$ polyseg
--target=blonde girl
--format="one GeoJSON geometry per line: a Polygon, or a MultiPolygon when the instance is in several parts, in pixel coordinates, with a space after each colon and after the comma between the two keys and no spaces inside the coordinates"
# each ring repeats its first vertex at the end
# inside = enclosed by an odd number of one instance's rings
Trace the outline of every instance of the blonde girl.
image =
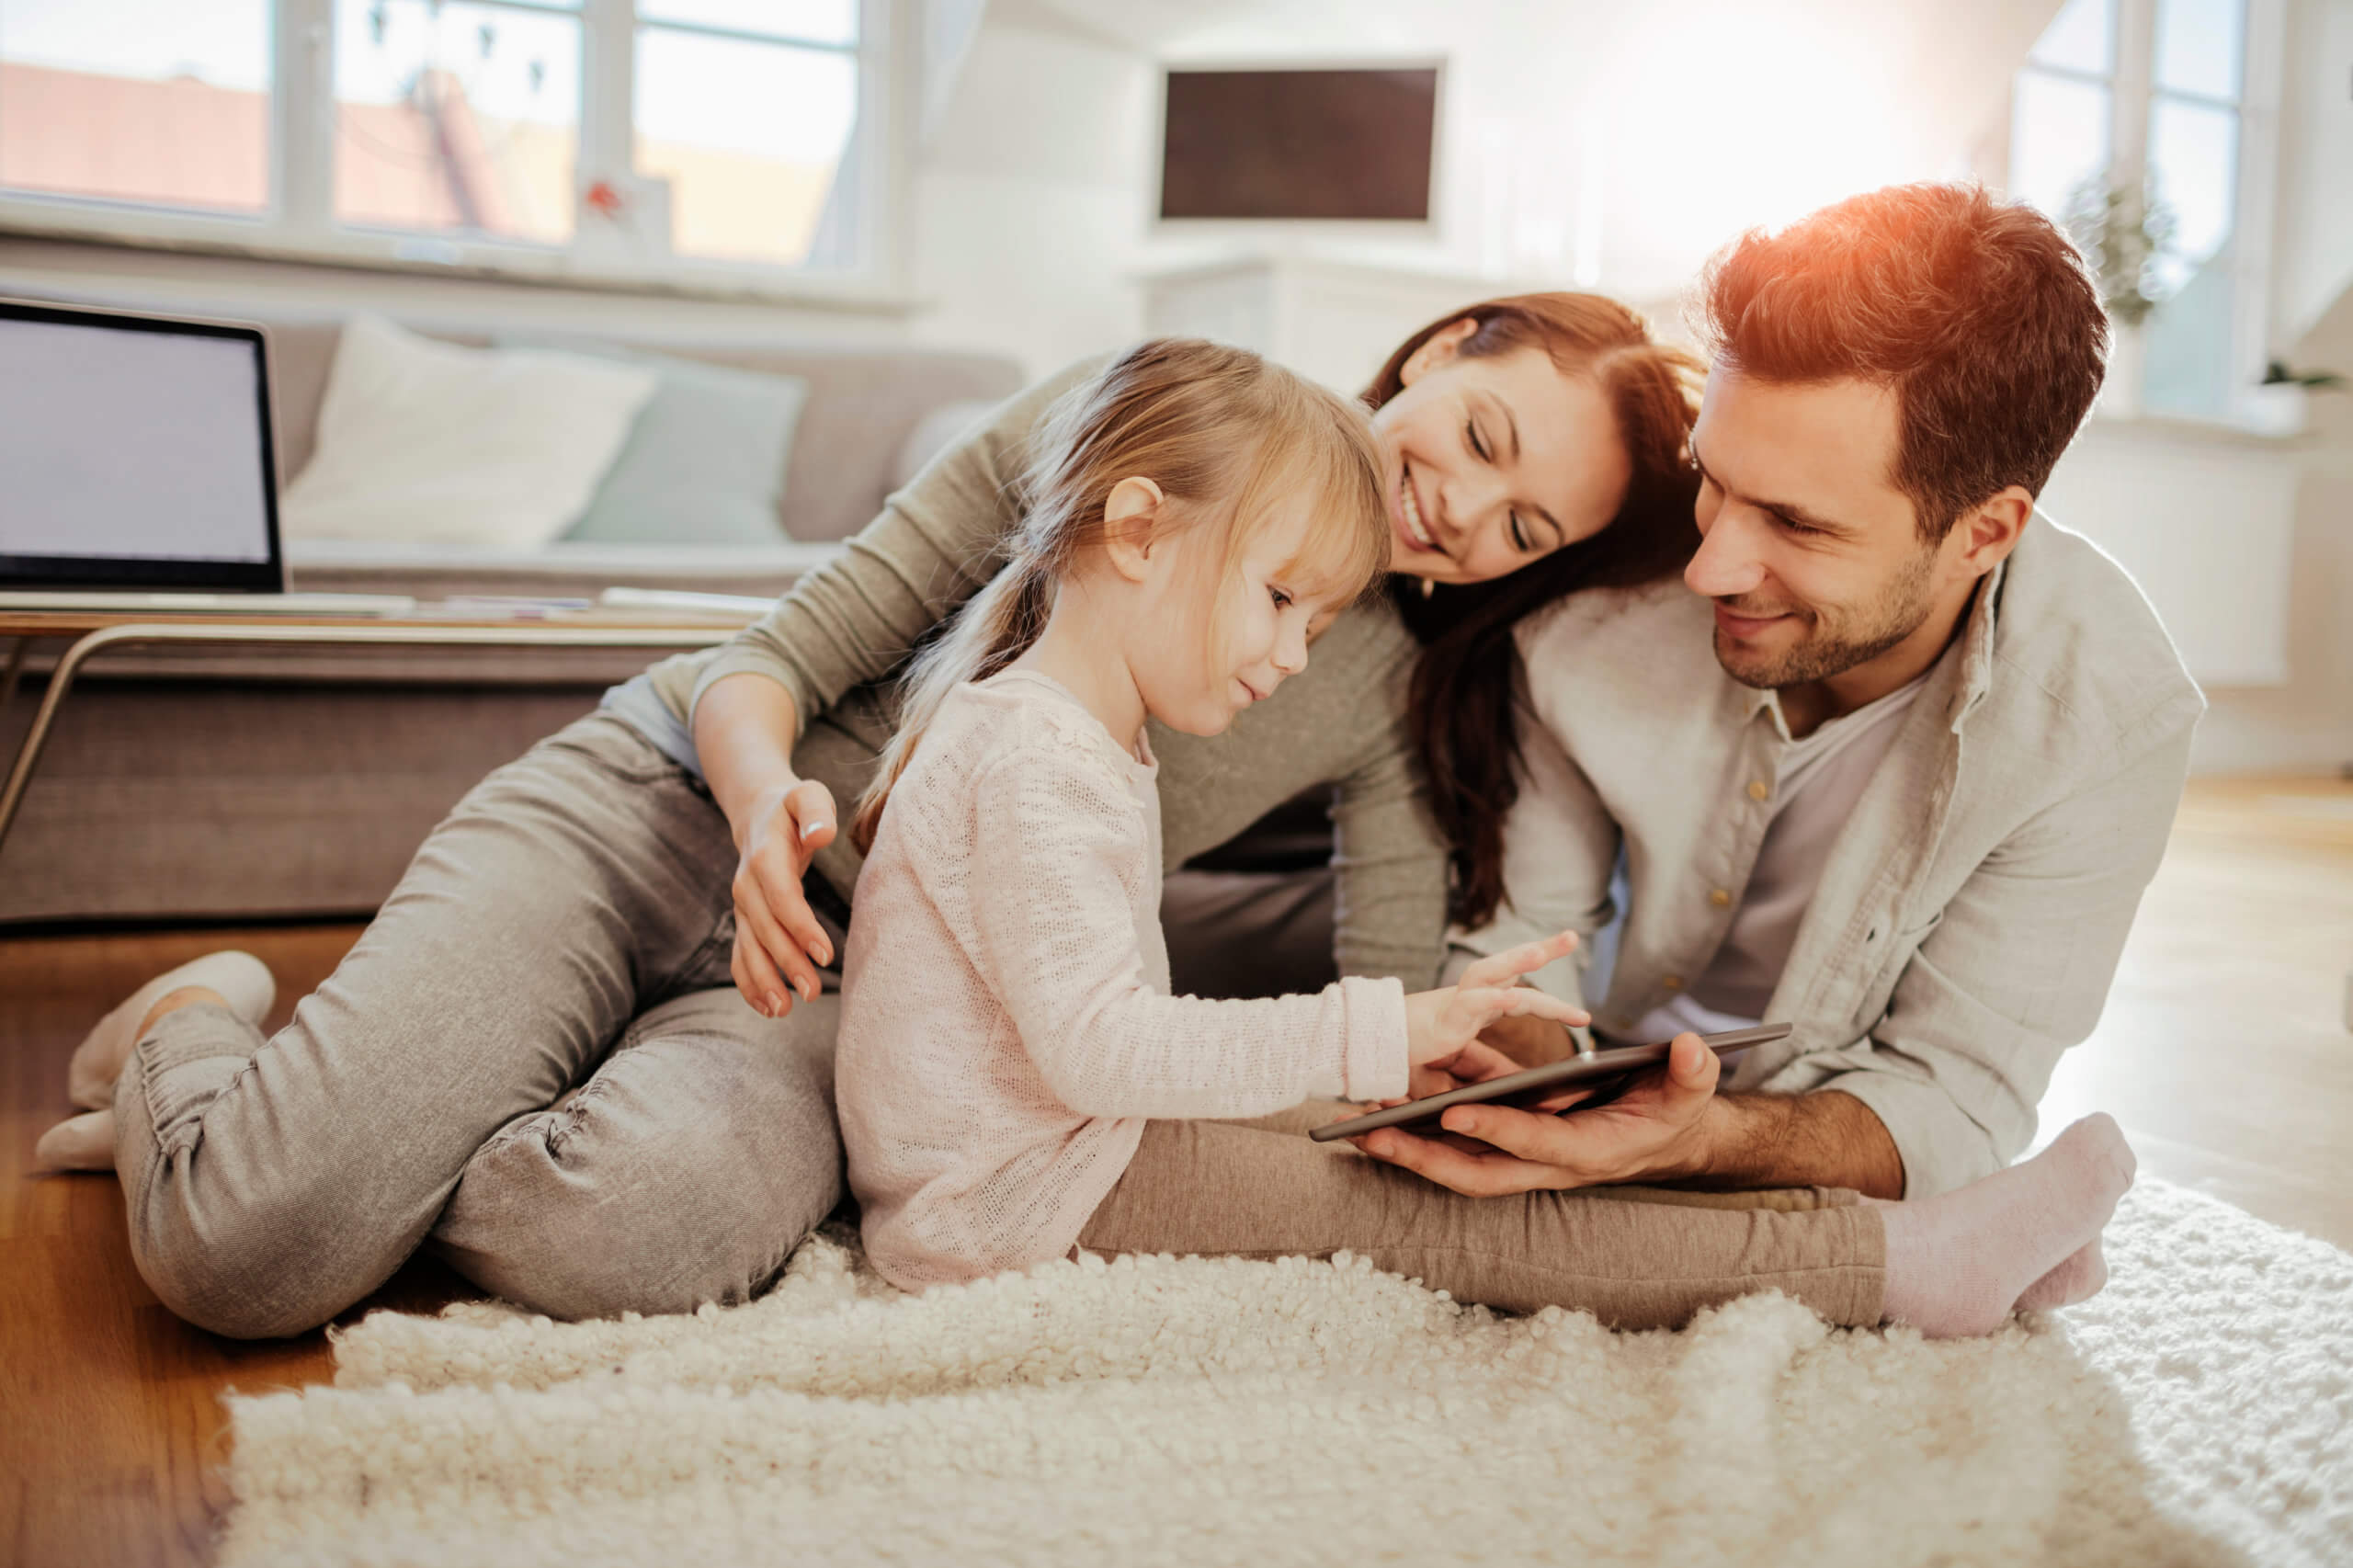
{"type": "MultiPolygon", "coordinates": [[[[848,937],[836,1072],[840,1119],[870,1260],[892,1283],[915,1290],[1090,1250],[1326,1254],[1347,1247],[1496,1307],[1586,1306],[1620,1324],[1677,1323],[1701,1305],[1779,1285],[1844,1323],[1877,1322],[1891,1305],[1938,1331],[1968,1332],[2097,1234],[2115,1194],[2075,1203],[2023,1249],[1998,1233],[2070,1184],[2031,1165],[1943,1200],[1886,1207],[1832,1193],[1756,1195],[1717,1209],[1552,1192],[1474,1199],[1298,1133],[1303,1121],[1239,1125],[1319,1099],[1384,1100],[1513,1070],[1479,1033],[1506,1016],[1583,1023],[1584,1014],[1517,980],[1569,951],[1567,933],[1482,961],[1455,987],[1407,995],[1398,981],[1345,978],[1319,994],[1241,1002],[1171,997],[1161,929],[1159,808],[1144,722],[1212,735],[1305,666],[1313,635],[1386,565],[1387,530],[1377,456],[1361,413],[1247,352],[1190,340],[1154,340],[1134,347],[1057,403],[1039,438],[1004,567],[910,670],[901,725],[852,828],[867,856],[848,937]],[[1913,1243],[1998,1266],[1965,1290],[1933,1285],[1913,1243]]],[[[2079,1178],[2099,1151],[2074,1148],[2057,1166],[2079,1178]]]]}

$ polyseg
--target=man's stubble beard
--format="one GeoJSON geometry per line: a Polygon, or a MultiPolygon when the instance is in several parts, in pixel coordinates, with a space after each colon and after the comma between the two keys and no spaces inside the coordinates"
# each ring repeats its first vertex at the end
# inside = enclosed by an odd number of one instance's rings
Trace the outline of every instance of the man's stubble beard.
{"type": "Polygon", "coordinates": [[[1936,548],[1922,548],[1900,572],[1880,604],[1884,608],[1859,630],[1842,628],[1825,634],[1816,615],[1809,636],[1773,662],[1758,668],[1744,669],[1728,657],[1730,641],[1721,628],[1714,631],[1714,647],[1720,665],[1732,678],[1753,688],[1779,690],[1831,677],[1869,662],[1908,638],[1923,625],[1933,607],[1932,579],[1936,548]]]}

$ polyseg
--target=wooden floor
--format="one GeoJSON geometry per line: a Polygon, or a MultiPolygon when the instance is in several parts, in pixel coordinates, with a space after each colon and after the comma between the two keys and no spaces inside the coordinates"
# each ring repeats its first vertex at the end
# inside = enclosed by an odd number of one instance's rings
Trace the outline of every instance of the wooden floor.
{"type": "MultiPolygon", "coordinates": [[[[111,1176],[27,1176],[38,1134],[64,1112],[65,1059],[96,1015],[153,973],[217,946],[244,946],[267,960],[281,979],[280,1017],[342,957],[357,926],[0,940],[0,1563],[53,1564],[204,1562],[222,1494],[220,1392],[327,1381],[332,1369],[323,1335],[256,1346],[221,1340],[177,1322],[147,1291],[128,1260],[119,1189],[111,1176]]],[[[2344,1020],[2353,961],[2353,786],[2321,781],[2229,781],[2196,785],[2141,915],[2106,1016],[2093,1040],[2066,1058],[2044,1104],[2046,1132],[2093,1108],[2109,1108],[2123,1122],[2147,1173],[2207,1188],[2272,1221],[2353,1245],[2353,1147],[2339,1131],[2353,1116],[2353,1038],[2344,1020]]],[[[413,1265],[372,1302],[428,1311],[464,1288],[438,1267],[413,1265]]]]}

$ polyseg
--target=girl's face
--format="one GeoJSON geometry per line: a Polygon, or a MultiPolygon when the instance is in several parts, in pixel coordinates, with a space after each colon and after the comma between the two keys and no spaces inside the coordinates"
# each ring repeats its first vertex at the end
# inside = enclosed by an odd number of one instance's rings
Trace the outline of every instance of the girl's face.
{"type": "Polygon", "coordinates": [[[1501,577],[1567,544],[1600,532],[1616,514],[1630,483],[1631,465],[1603,390],[1591,378],[1566,376],[1538,348],[1470,358],[1458,351],[1477,326],[1466,319],[1439,331],[1404,366],[1402,391],[1373,415],[1372,425],[1386,463],[1384,482],[1392,531],[1391,570],[1440,582],[1467,583],[1501,577]]]}
{"type": "Polygon", "coordinates": [[[1162,603],[1182,602],[1182,626],[1139,627],[1128,660],[1149,713],[1175,730],[1201,736],[1222,733],[1242,710],[1271,696],[1281,683],[1307,667],[1309,643],[1348,602],[1310,580],[1300,580],[1297,557],[1309,530],[1311,499],[1294,498],[1277,515],[1256,523],[1232,574],[1226,574],[1217,528],[1187,529],[1163,555],[1162,603]]]}

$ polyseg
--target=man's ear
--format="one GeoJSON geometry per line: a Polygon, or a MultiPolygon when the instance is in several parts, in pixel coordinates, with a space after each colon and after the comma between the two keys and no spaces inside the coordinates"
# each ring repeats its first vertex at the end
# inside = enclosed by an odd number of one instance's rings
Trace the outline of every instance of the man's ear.
{"type": "Polygon", "coordinates": [[[1105,548],[1114,571],[1130,582],[1142,582],[1149,574],[1151,555],[1158,538],[1160,520],[1165,499],[1158,484],[1147,478],[1133,476],[1120,480],[1113,488],[1105,504],[1105,548]]]}
{"type": "Polygon", "coordinates": [[[1958,551],[1953,560],[1962,574],[1972,578],[1987,574],[2013,551],[2033,512],[2034,499],[2022,486],[2012,485],[2000,492],[1963,515],[1954,526],[1949,542],[1958,551]]]}
{"type": "Polygon", "coordinates": [[[1406,358],[1399,372],[1402,384],[1410,385],[1427,372],[1457,358],[1461,346],[1479,330],[1479,321],[1466,317],[1451,323],[1435,332],[1406,358]]]}

